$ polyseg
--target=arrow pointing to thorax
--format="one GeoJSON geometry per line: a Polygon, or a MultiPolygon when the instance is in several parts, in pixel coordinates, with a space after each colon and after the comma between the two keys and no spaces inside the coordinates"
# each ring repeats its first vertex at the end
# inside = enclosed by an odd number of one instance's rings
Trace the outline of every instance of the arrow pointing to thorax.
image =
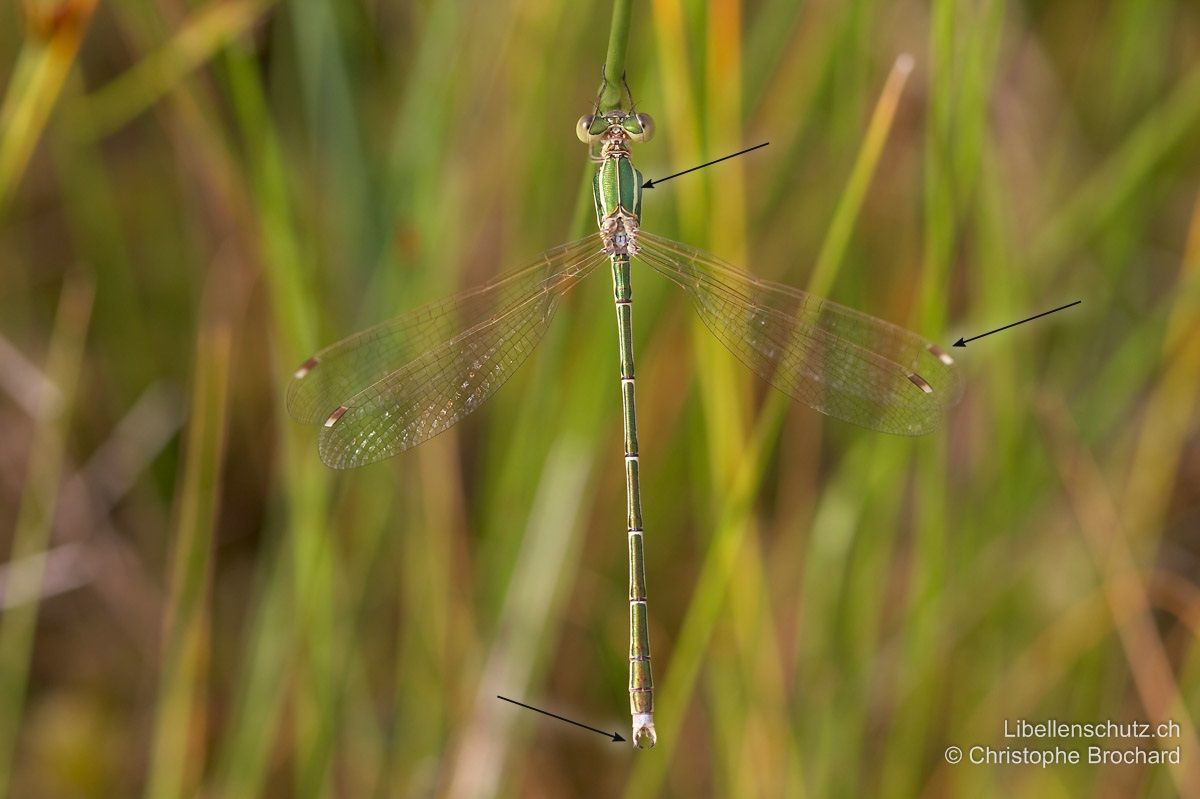
{"type": "Polygon", "coordinates": [[[607,732],[558,715],[500,695],[496,695],[498,699],[517,705],[585,729],[602,735],[609,738],[614,742],[623,742],[625,739],[616,732],[607,732]]]}
{"type": "Polygon", "coordinates": [[[970,338],[960,338],[952,345],[955,347],[965,347],[967,343],[1001,331],[1065,309],[1080,304],[1083,300],[1078,300],[1057,308],[1049,310],[1010,324],[970,338]]]}
{"type": "Polygon", "coordinates": [[[674,174],[662,178],[649,180],[645,181],[642,186],[643,189],[650,189],[660,183],[674,178],[735,157],[769,145],[768,141],[749,148],[674,174]]]}

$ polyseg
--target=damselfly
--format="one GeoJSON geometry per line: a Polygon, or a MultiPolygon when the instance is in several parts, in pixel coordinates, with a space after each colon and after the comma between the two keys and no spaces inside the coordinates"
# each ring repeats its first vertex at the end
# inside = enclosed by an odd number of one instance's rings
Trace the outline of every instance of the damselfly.
{"type": "Polygon", "coordinates": [[[685,290],[706,326],[737,358],[778,390],[820,412],[873,430],[902,435],[929,433],[960,395],[961,383],[951,357],[937,346],[895,325],[782,284],[755,278],[698,249],[640,230],[643,179],[630,160],[630,144],[650,140],[654,127],[649,115],[637,112],[626,88],[618,108],[601,113],[599,105],[579,120],[576,132],[598,164],[593,186],[598,232],[541,254],[532,264],[479,287],[358,333],[317,353],[297,369],[286,396],[290,413],[301,422],[321,425],[318,450],[325,464],[341,469],[372,463],[404,451],[446,430],[486,401],[524,361],[543,336],[563,294],[605,262],[611,267],[618,333],[620,389],[623,407],[629,574],[629,691],[634,743],[642,748],[655,743],[634,384],[631,263],[640,263],[685,290]]]}

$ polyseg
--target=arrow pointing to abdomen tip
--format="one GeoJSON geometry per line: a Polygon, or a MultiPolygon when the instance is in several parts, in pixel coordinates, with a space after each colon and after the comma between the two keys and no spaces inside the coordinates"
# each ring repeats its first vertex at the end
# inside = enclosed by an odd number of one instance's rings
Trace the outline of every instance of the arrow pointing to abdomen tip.
{"type": "Polygon", "coordinates": [[[955,347],[965,347],[968,342],[1002,331],[1033,320],[1065,309],[1080,304],[1083,300],[1078,300],[1056,308],[1046,311],[1027,318],[973,337],[964,339],[960,337],[953,345],[955,347]]]}
{"type": "Polygon", "coordinates": [[[720,162],[752,151],[767,146],[770,142],[765,142],[749,148],[674,174],[655,180],[654,179],[645,181],[642,186],[643,189],[651,189],[657,184],[674,178],[720,162]]]}
{"type": "Polygon", "coordinates": [[[555,714],[499,695],[496,695],[498,699],[517,705],[585,729],[605,736],[614,742],[623,742],[625,739],[616,732],[610,733],[555,714]]]}

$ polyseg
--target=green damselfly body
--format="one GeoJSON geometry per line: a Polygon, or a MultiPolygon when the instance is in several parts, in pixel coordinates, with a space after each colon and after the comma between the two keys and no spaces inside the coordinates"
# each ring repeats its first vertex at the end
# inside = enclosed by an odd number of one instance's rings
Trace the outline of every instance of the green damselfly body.
{"type": "Polygon", "coordinates": [[[961,393],[961,381],[951,357],[936,345],[893,324],[779,283],[758,279],[698,249],[641,230],[642,176],[632,165],[631,145],[649,140],[654,130],[650,117],[637,111],[626,89],[617,108],[601,111],[598,104],[578,122],[577,133],[597,163],[593,186],[598,232],[543,253],[532,264],[471,290],[368,329],[321,350],[297,369],[287,391],[288,410],[298,421],[320,425],[319,450],[323,462],[339,470],[376,462],[412,447],[449,428],[488,399],[529,355],[545,332],[564,293],[604,263],[611,268],[618,334],[620,391],[623,412],[629,588],[629,695],[635,745],[642,749],[655,743],[637,429],[632,321],[632,271],[638,263],[683,288],[708,329],[748,367],[787,396],[825,414],[880,432],[911,436],[930,432],[961,393]]]}

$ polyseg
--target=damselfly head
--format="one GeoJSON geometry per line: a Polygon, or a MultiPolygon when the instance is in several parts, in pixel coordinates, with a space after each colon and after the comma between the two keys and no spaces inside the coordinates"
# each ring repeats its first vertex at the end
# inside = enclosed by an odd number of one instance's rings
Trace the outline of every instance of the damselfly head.
{"type": "Polygon", "coordinates": [[[593,143],[607,134],[609,138],[623,134],[627,135],[631,140],[639,143],[649,141],[654,134],[654,122],[648,114],[640,113],[629,113],[619,108],[600,114],[587,114],[578,119],[576,127],[577,136],[583,143],[593,143]]]}

